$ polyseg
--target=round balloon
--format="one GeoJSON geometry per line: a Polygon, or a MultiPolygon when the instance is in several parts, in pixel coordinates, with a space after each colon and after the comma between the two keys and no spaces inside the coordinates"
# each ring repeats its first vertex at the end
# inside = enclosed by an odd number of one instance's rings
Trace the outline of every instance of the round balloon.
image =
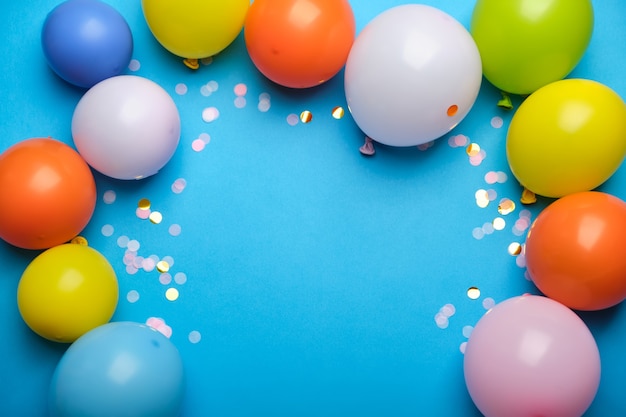
{"type": "Polygon", "coordinates": [[[121,74],[129,65],[133,50],[133,40],[130,28],[122,15],[113,7],[98,0],[67,0],[54,8],[45,19],[41,35],[43,51],[48,63],[55,73],[68,82],[80,87],[89,88],[107,78],[121,74]]]}
{"type": "Polygon", "coordinates": [[[594,23],[594,15],[591,0],[548,0],[538,1],[516,0],[479,0],[475,3],[470,26],[470,30],[478,46],[482,59],[484,75],[493,85],[506,92],[518,94],[528,94],[549,83],[562,79],[571,72],[583,56],[591,39],[594,23]]]}
{"type": "Polygon", "coordinates": [[[93,175],[89,167],[76,151],[62,142],[49,138],[35,138],[22,141],[10,147],[0,155],[0,238],[17,247],[28,249],[45,249],[67,242],[79,234],[88,223],[92,216],[96,205],[96,187],[93,175]]]}
{"type": "Polygon", "coordinates": [[[272,81],[287,87],[298,88],[312,87],[323,83],[336,75],[344,66],[355,37],[355,20],[350,3],[346,0],[255,0],[252,4],[245,20],[244,31],[246,47],[252,61],[259,71],[272,81]]]}
{"type": "Polygon", "coordinates": [[[623,252],[623,239],[626,234],[626,203],[617,197],[605,193],[589,191],[571,194],[556,200],[540,213],[530,228],[525,246],[525,254],[528,273],[535,284],[545,295],[577,310],[598,310],[614,306],[626,299],[626,258],[623,252]]]}
{"type": "Polygon", "coordinates": [[[222,0],[183,0],[173,1],[151,0],[142,0],[142,6],[145,19],[153,35],[162,46],[175,55],[185,58],[204,58],[212,56],[220,52],[233,42],[242,29],[245,17],[249,7],[250,0],[230,0],[226,2],[222,0]]]}
{"type": "Polygon", "coordinates": [[[53,375],[50,391],[50,409],[52,417],[106,417],[110,416],[125,417],[147,416],[156,417],[179,417],[184,391],[184,373],[182,360],[178,351],[170,340],[154,329],[138,323],[128,322],[112,322],[94,329],[82,336],[71,345],[61,359],[53,375]]]}
{"type": "Polygon", "coordinates": [[[59,342],[72,342],[88,331],[109,321],[116,309],[118,298],[118,284],[115,272],[105,257],[96,250],[88,246],[79,244],[63,244],[44,251],[33,260],[25,270],[18,285],[17,300],[20,313],[25,322],[34,332],[47,339],[59,342]]]}
{"type": "Polygon", "coordinates": [[[626,105],[620,96],[610,88],[595,81],[579,79],[568,79],[551,83],[531,94],[520,106],[511,120],[506,141],[506,153],[512,173],[523,186],[537,194],[547,197],[559,197],[576,192],[591,190],[605,182],[620,166],[626,154],[626,105]]]}
{"type": "Polygon", "coordinates": [[[437,139],[451,130],[465,118],[476,100],[482,80],[481,60],[477,47],[467,30],[457,20],[440,10],[426,5],[408,4],[390,8],[374,18],[359,34],[350,51],[345,68],[345,93],[349,109],[356,123],[367,136],[378,142],[393,146],[411,146],[418,145],[437,139]]]}
{"type": "Polygon", "coordinates": [[[75,108],[72,121],[72,134],[75,145],[79,153],[91,167],[103,174],[116,179],[141,179],[155,174],[169,161],[174,154],[180,139],[180,119],[177,107],[172,99],[164,89],[154,82],[142,77],[127,75],[123,75],[110,78],[99,83],[86,92],[75,108]]]}
{"type": "Polygon", "coordinates": [[[508,299],[496,305],[481,318],[474,328],[466,345],[464,360],[464,373],[466,385],[473,402],[485,417],[571,416],[581,417],[591,404],[599,387],[601,368],[599,350],[591,333],[583,321],[571,310],[558,302],[542,296],[525,295],[508,299]]]}

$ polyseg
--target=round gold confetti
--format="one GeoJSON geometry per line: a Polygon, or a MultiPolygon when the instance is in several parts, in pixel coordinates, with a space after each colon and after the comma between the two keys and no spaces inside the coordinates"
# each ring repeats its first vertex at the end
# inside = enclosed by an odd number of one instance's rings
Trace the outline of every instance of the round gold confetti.
{"type": "Polygon", "coordinates": [[[337,106],[332,109],[332,117],[336,119],[342,119],[345,114],[343,107],[339,106],[337,106]]]}
{"type": "Polygon", "coordinates": [[[175,288],[168,288],[165,293],[166,299],[170,301],[174,301],[178,299],[179,295],[179,291],[175,288]]]}
{"type": "Polygon", "coordinates": [[[488,190],[480,189],[475,192],[475,193],[476,204],[481,208],[485,208],[489,205],[490,201],[489,194],[488,190]]]}
{"type": "Polygon", "coordinates": [[[77,244],[85,246],[88,246],[88,242],[86,238],[82,236],[75,236],[71,241],[72,244],[77,244]]]}
{"type": "Polygon", "coordinates": [[[516,256],[521,254],[522,252],[522,246],[521,244],[517,242],[512,242],[508,247],[508,253],[513,256],[516,256]]]}
{"type": "Polygon", "coordinates": [[[505,215],[509,214],[515,210],[515,203],[511,200],[507,198],[501,200],[499,205],[498,206],[498,211],[501,215],[505,215]]]}
{"type": "Polygon", "coordinates": [[[151,204],[150,200],[144,198],[138,201],[138,208],[142,210],[149,210],[151,206],[151,204]]]}
{"type": "Polygon", "coordinates": [[[161,273],[165,273],[169,271],[170,267],[169,263],[165,261],[161,260],[162,261],[157,262],[156,266],[157,270],[161,273]]]}
{"type": "Polygon", "coordinates": [[[307,110],[304,110],[300,115],[300,119],[302,123],[310,123],[312,120],[313,116],[311,112],[307,110]]]}
{"type": "Polygon", "coordinates": [[[467,291],[467,295],[470,299],[475,300],[479,298],[480,296],[480,290],[476,287],[470,287],[467,291]]]}
{"type": "Polygon", "coordinates": [[[163,217],[161,213],[157,211],[154,211],[150,213],[149,220],[154,224],[158,224],[162,221],[163,217]]]}
{"type": "Polygon", "coordinates": [[[479,145],[476,143],[471,143],[471,144],[467,146],[466,151],[467,155],[470,156],[470,157],[479,155],[481,149],[479,145]]]}
{"type": "Polygon", "coordinates": [[[506,223],[504,219],[500,217],[498,217],[493,220],[493,227],[494,229],[499,231],[504,229],[506,225],[506,223]]]}

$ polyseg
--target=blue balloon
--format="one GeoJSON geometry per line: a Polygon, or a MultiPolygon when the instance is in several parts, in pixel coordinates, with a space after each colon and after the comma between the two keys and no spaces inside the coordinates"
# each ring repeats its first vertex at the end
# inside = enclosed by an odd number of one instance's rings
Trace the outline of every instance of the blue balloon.
{"type": "Polygon", "coordinates": [[[79,87],[88,88],[105,79],[121,74],[130,63],[133,50],[133,40],[130,28],[123,16],[113,7],[98,0],[68,0],[55,7],[46,17],[42,31],[42,46],[45,57],[52,70],[64,80],[79,87]]]}
{"type": "Polygon", "coordinates": [[[53,417],[103,417],[107,416],[124,417],[174,417],[179,415],[184,392],[184,378],[183,365],[179,352],[169,339],[157,331],[142,324],[131,322],[113,322],[98,327],[83,335],[70,346],[61,359],[53,376],[50,391],[50,412],[53,417]]]}

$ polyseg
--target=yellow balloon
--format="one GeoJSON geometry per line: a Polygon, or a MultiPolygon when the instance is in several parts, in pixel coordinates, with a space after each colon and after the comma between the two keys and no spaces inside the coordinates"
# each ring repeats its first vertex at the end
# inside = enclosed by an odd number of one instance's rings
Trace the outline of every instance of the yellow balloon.
{"type": "Polygon", "coordinates": [[[608,180],[620,166],[626,154],[626,105],[620,96],[610,88],[596,81],[580,79],[567,79],[554,82],[535,91],[520,106],[513,117],[507,134],[506,153],[512,173],[525,188],[541,196],[556,198],[577,192],[592,190],[608,180]]]}
{"type": "Polygon", "coordinates": [[[39,255],[27,266],[19,282],[17,294],[18,307],[24,321],[34,332],[47,339],[59,342],[72,342],[88,331],[108,322],[114,313],[118,299],[118,282],[114,270],[105,257],[93,248],[79,244],[66,244],[50,248],[39,255]]]}
{"type": "Polygon", "coordinates": [[[242,30],[246,14],[251,0],[142,0],[142,7],[145,19],[153,35],[163,47],[172,53],[183,58],[198,59],[209,57],[218,53],[230,45],[242,30]]]}

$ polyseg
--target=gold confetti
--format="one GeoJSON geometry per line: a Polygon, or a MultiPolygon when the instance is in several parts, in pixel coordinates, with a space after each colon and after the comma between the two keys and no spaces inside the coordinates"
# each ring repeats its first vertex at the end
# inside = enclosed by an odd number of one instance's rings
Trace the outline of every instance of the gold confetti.
{"type": "Polygon", "coordinates": [[[342,106],[337,106],[332,109],[332,117],[336,119],[340,119],[344,117],[345,112],[342,106]]]}
{"type": "Polygon", "coordinates": [[[481,149],[479,145],[476,143],[471,143],[471,144],[467,146],[466,151],[467,155],[470,156],[470,157],[479,155],[481,149]]]}
{"type": "Polygon", "coordinates": [[[156,268],[160,273],[165,273],[169,271],[170,267],[169,263],[165,261],[162,260],[158,262],[157,261],[156,268]]]}
{"type": "Polygon", "coordinates": [[[521,244],[517,242],[512,242],[508,247],[508,253],[513,256],[517,256],[521,254],[522,252],[522,246],[521,244]]]}
{"type": "Polygon", "coordinates": [[[475,194],[476,204],[481,208],[486,208],[489,204],[490,200],[488,191],[483,189],[478,189],[475,194]]]}
{"type": "Polygon", "coordinates": [[[77,236],[73,238],[70,243],[75,244],[83,245],[84,246],[88,246],[88,242],[87,239],[82,236],[77,236]]]}
{"type": "Polygon", "coordinates": [[[535,193],[525,188],[524,189],[520,200],[522,204],[532,204],[536,203],[537,199],[535,193]]]}
{"type": "Polygon", "coordinates": [[[168,288],[166,291],[165,295],[167,300],[172,301],[174,301],[178,299],[179,295],[179,291],[175,288],[168,288]]]}
{"type": "Polygon", "coordinates": [[[467,295],[470,299],[475,300],[479,298],[480,296],[480,290],[476,287],[470,287],[467,291],[467,295]]]}
{"type": "Polygon", "coordinates": [[[151,206],[151,204],[150,200],[144,198],[138,201],[138,208],[142,210],[149,210],[151,206]]]}
{"type": "Polygon", "coordinates": [[[504,219],[500,217],[498,217],[494,219],[492,223],[494,229],[500,231],[504,229],[506,225],[506,223],[504,219]]]}
{"type": "Polygon", "coordinates": [[[150,213],[149,220],[154,224],[158,224],[162,221],[163,217],[161,213],[157,211],[154,211],[150,213]]]}
{"type": "Polygon", "coordinates": [[[498,206],[498,212],[502,215],[507,215],[511,213],[515,210],[515,203],[511,200],[507,198],[503,198],[500,202],[498,206]]]}
{"type": "Polygon", "coordinates": [[[311,112],[307,110],[304,110],[300,115],[300,119],[302,123],[310,123],[312,120],[313,116],[311,112]]]}

